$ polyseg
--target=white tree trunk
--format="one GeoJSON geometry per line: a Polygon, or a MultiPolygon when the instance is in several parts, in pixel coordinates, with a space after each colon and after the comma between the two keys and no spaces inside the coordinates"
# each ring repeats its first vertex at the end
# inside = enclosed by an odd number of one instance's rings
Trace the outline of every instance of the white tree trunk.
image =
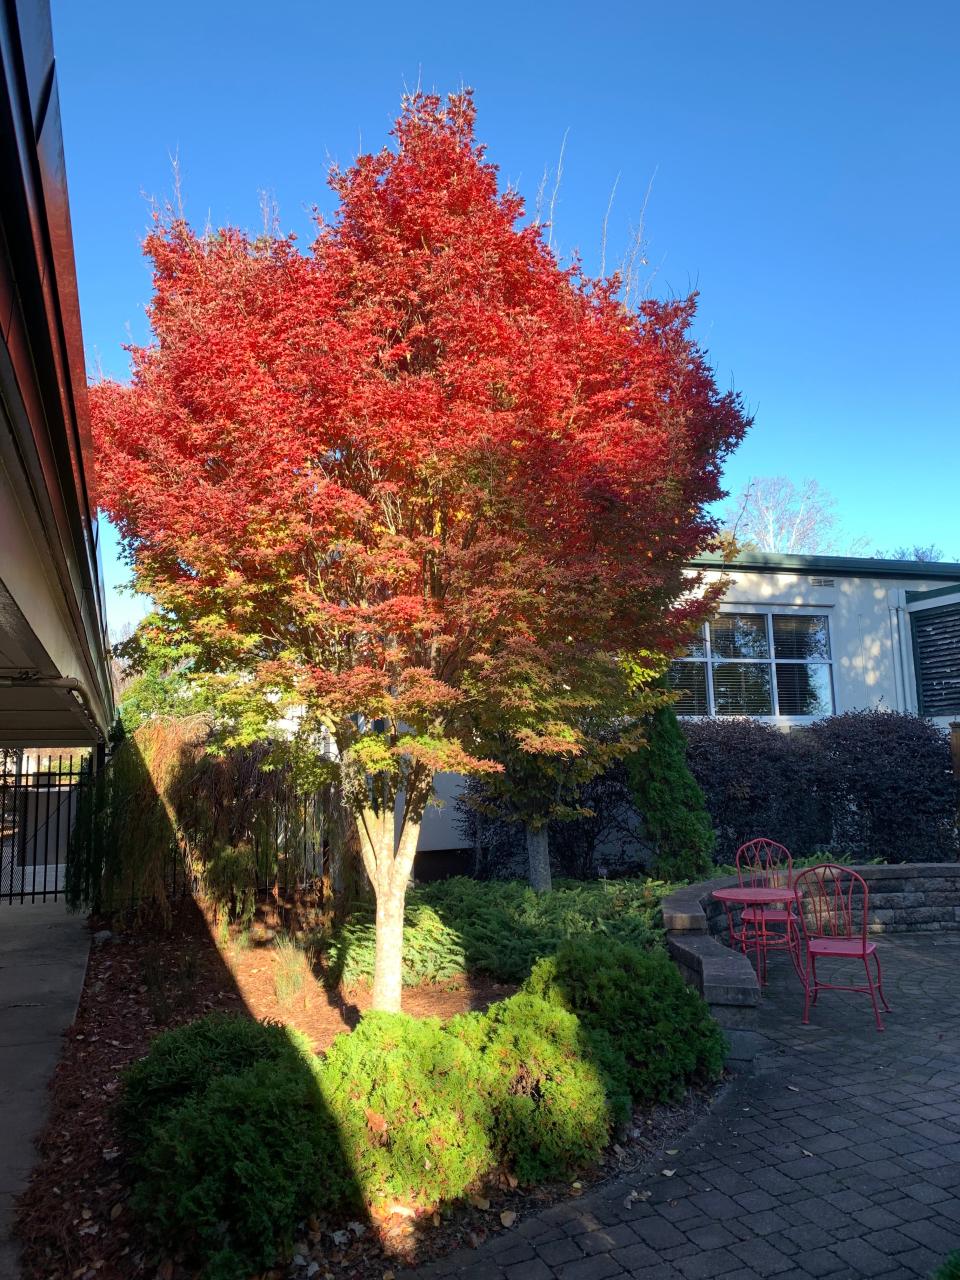
{"type": "Polygon", "coordinates": [[[396,886],[377,894],[375,967],[371,1006],[373,1010],[401,1011],[402,997],[403,932],[406,882],[402,882],[396,886]]]}
{"type": "Polygon", "coordinates": [[[405,900],[420,830],[420,819],[413,820],[408,816],[395,849],[394,813],[392,809],[377,813],[367,809],[358,816],[358,826],[364,863],[373,886],[376,899],[376,931],[375,966],[371,1006],[372,1010],[401,1012],[402,999],[403,928],[405,900]]]}
{"type": "Polygon", "coordinates": [[[551,891],[552,885],[549,855],[548,829],[545,825],[536,828],[526,825],[526,839],[529,867],[529,881],[532,888],[538,893],[551,891]]]}

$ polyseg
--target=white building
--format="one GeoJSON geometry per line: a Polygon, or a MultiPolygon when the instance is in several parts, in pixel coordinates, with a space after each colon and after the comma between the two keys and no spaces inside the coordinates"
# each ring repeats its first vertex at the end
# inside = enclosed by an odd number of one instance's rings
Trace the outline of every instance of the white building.
{"type": "MultiPolygon", "coordinates": [[[[960,716],[960,565],[827,556],[798,556],[745,553],[727,565],[717,556],[701,558],[690,565],[711,583],[723,580],[727,585],[717,614],[684,657],[671,664],[671,682],[680,695],[676,710],[682,716],[754,716],[787,727],[832,714],[875,708],[928,715],[944,726],[960,716]]],[[[443,807],[427,809],[419,848],[421,852],[456,850],[466,843],[456,823],[456,797],[461,781],[453,774],[438,777],[443,807]]]]}
{"type": "Polygon", "coordinates": [[[960,716],[960,565],[826,556],[797,556],[744,553],[727,566],[717,557],[705,557],[690,566],[703,572],[708,583],[723,579],[727,585],[718,613],[684,657],[671,666],[671,681],[681,695],[676,709],[680,715],[753,716],[788,725],[847,711],[876,708],[924,714],[946,724],[960,716]]]}

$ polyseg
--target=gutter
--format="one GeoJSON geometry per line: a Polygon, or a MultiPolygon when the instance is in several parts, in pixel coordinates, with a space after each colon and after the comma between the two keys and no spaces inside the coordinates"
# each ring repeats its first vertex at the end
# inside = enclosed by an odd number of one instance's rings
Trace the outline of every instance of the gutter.
{"type": "Polygon", "coordinates": [[[15,676],[0,676],[0,688],[30,688],[37,687],[63,690],[73,693],[85,716],[92,726],[98,742],[105,742],[105,736],[97,721],[89,691],[80,679],[71,676],[59,677],[46,677],[29,673],[22,673],[15,676]]]}

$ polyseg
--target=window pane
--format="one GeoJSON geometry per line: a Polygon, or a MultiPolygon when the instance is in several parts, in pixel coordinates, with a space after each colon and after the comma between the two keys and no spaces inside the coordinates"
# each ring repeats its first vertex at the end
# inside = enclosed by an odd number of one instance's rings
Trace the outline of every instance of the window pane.
{"type": "Polygon", "coordinates": [[[769,658],[766,616],[753,614],[720,614],[710,624],[714,658],[769,658]]]}
{"type": "Polygon", "coordinates": [[[833,714],[832,684],[829,665],[820,663],[778,663],[776,669],[779,709],[780,715],[819,716],[833,714]]]}
{"type": "Polygon", "coordinates": [[[668,670],[670,687],[681,694],[674,705],[677,715],[708,715],[706,664],[698,662],[673,662],[668,670]]]}
{"type": "Polygon", "coordinates": [[[770,666],[763,663],[740,663],[723,662],[714,664],[713,677],[714,693],[717,715],[744,715],[763,716],[772,714],[770,666]]]}
{"type": "Polygon", "coordinates": [[[679,656],[687,658],[705,658],[706,654],[705,638],[702,628],[689,638],[679,656]]]}
{"type": "Polygon", "coordinates": [[[773,628],[775,657],[785,659],[816,659],[829,660],[830,656],[827,616],[773,615],[773,628]]]}

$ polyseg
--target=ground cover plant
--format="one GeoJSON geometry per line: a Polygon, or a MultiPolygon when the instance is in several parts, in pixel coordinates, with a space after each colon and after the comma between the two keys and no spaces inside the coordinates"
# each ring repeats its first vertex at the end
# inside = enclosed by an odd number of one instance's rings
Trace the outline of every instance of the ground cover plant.
{"type": "MultiPolygon", "coordinates": [[[[523,982],[537,959],[553,952],[563,941],[586,934],[597,934],[641,947],[652,947],[661,936],[660,900],[670,887],[658,881],[636,880],[584,883],[560,880],[551,894],[539,895],[521,881],[478,882],[466,877],[455,877],[409,891],[405,919],[403,979],[410,986],[426,981],[440,981],[465,974],[482,974],[503,982],[523,982]]],[[[370,981],[374,970],[375,949],[374,904],[360,904],[329,937],[316,940],[332,981],[348,988],[370,981]]]]}

